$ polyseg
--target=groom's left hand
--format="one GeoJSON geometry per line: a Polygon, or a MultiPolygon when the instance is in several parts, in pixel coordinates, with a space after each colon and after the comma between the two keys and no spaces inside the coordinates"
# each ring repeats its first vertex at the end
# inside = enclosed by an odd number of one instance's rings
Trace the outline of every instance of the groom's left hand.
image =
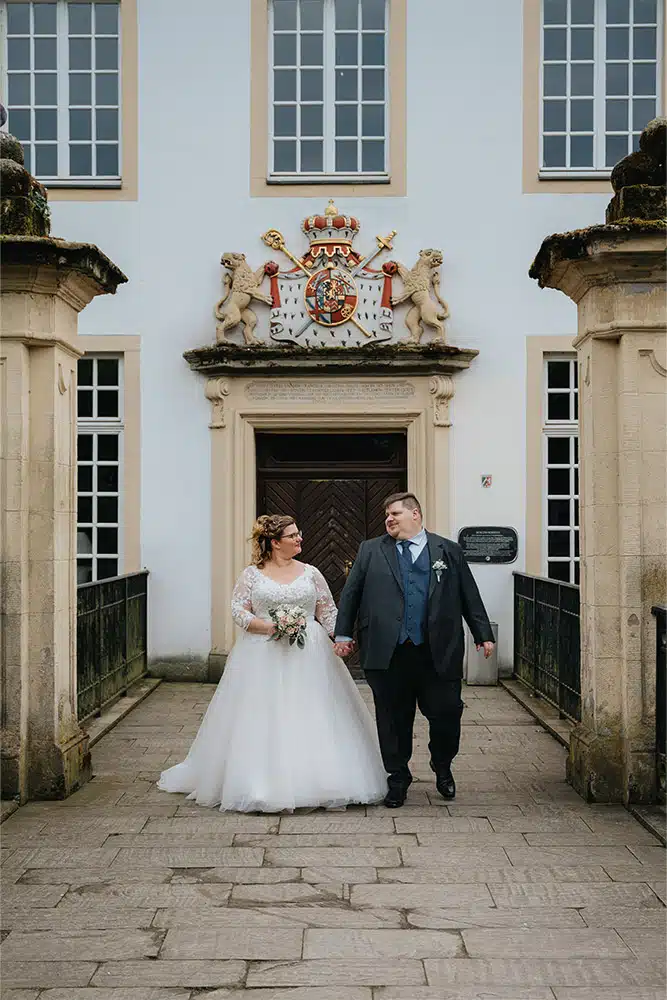
{"type": "Polygon", "coordinates": [[[485,658],[489,658],[493,651],[495,643],[487,641],[482,644],[476,644],[476,650],[479,651],[483,649],[485,658]]]}
{"type": "Polygon", "coordinates": [[[342,657],[346,657],[354,651],[355,647],[354,641],[342,641],[334,643],[334,651],[337,656],[342,657]]]}

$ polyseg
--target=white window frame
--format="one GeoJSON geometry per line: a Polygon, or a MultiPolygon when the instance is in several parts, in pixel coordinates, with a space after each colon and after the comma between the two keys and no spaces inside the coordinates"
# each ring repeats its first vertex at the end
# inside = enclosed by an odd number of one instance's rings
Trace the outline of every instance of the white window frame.
{"type": "MultiPolygon", "coordinates": [[[[548,415],[548,396],[552,393],[564,393],[565,389],[548,389],[548,362],[558,361],[569,362],[572,370],[576,373],[578,363],[576,353],[545,353],[543,357],[542,388],[543,409],[542,428],[542,512],[541,567],[543,576],[549,577],[549,562],[558,562],[567,563],[570,568],[570,583],[578,585],[580,581],[576,580],[574,567],[580,564],[580,528],[579,517],[576,523],[573,515],[574,505],[578,505],[579,494],[572,491],[572,476],[570,480],[570,487],[567,497],[563,494],[550,496],[548,490],[548,468],[560,467],[580,470],[578,408],[579,385],[572,387],[572,374],[570,378],[570,420],[549,420],[548,415]],[[569,527],[562,526],[563,534],[567,529],[570,539],[570,556],[549,556],[549,527],[548,506],[551,499],[568,500],[571,510],[569,527]],[[568,465],[555,466],[548,461],[548,438],[566,438],[570,440],[570,459],[568,465]],[[574,542],[574,535],[579,535],[579,555],[575,555],[576,549],[574,542]],[[575,416],[575,397],[577,401],[577,415],[575,416]],[[572,443],[575,438],[577,443],[572,443]]],[[[578,481],[581,471],[577,475],[578,481]]]]}
{"type": "MultiPolygon", "coordinates": [[[[360,147],[363,140],[361,131],[362,103],[359,91],[357,102],[335,102],[335,0],[324,0],[323,46],[323,169],[322,173],[292,172],[274,172],[274,139],[273,122],[274,100],[274,70],[284,67],[274,67],[273,58],[274,23],[274,0],[269,0],[268,63],[269,68],[268,123],[268,165],[267,182],[273,184],[317,184],[342,183],[367,184],[390,183],[390,77],[389,73],[390,53],[390,0],[385,0],[384,55],[385,93],[384,102],[363,102],[373,104],[384,103],[384,146],[385,170],[378,172],[335,172],[335,103],[351,104],[356,103],[358,110],[358,133],[356,139],[360,147]]],[[[299,109],[302,105],[299,99],[300,84],[298,78],[300,66],[298,62],[296,67],[297,79],[297,132],[295,140],[298,146],[300,139],[299,109]]],[[[364,31],[360,20],[357,30],[360,52],[357,67],[360,77],[359,87],[361,87],[361,74],[364,67],[361,58],[362,38],[364,31]]],[[[298,51],[301,34],[300,30],[296,34],[298,51]]]]}
{"type": "MultiPolygon", "coordinates": [[[[57,9],[57,64],[55,72],[57,79],[57,149],[58,175],[48,176],[35,173],[35,162],[31,161],[31,173],[48,188],[117,189],[122,187],[123,142],[122,129],[123,90],[122,69],[122,0],[84,0],[93,4],[110,3],[118,7],[118,106],[118,140],[112,143],[117,146],[119,173],[113,176],[69,175],[60,166],[69,163],[69,113],[71,105],[69,99],[69,31],[67,7],[70,0],[0,0],[0,87],[3,95],[8,95],[8,69],[6,56],[8,35],[7,10],[10,3],[29,2],[36,4],[43,2],[56,3],[57,9]]],[[[91,155],[94,163],[96,139],[94,135],[96,106],[92,105],[91,155]]],[[[29,107],[32,123],[30,144],[34,150],[35,138],[35,105],[29,107]]],[[[90,75],[95,75],[95,37],[93,33],[90,75]]],[[[33,67],[29,72],[31,79],[36,75],[33,67]]]]}
{"type": "MultiPolygon", "coordinates": [[[[81,360],[118,360],[118,417],[77,417],[77,434],[91,434],[95,436],[112,435],[118,439],[118,492],[102,495],[117,496],[118,501],[117,514],[117,523],[107,522],[100,522],[94,518],[91,523],[93,528],[93,548],[91,553],[77,553],[77,566],[79,556],[84,557],[90,556],[92,560],[92,582],[97,581],[97,566],[99,558],[114,558],[113,554],[97,553],[97,529],[101,527],[117,527],[117,575],[122,575],[124,568],[125,539],[124,534],[124,429],[124,400],[125,396],[124,377],[124,355],[115,353],[95,352],[87,352],[81,360]]],[[[95,469],[98,463],[94,457],[91,463],[86,459],[84,465],[93,465],[93,488],[90,494],[93,499],[94,515],[96,511],[94,499],[101,494],[96,491],[95,469]]],[[[78,508],[79,489],[77,480],[77,534],[79,529],[78,508]]],[[[93,399],[95,400],[97,390],[93,389],[93,399]]],[[[80,462],[77,455],[77,475],[80,462]]],[[[114,464],[103,460],[103,464],[114,464]]],[[[80,495],[89,495],[87,491],[80,495]]],[[[84,390],[89,387],[81,386],[84,390]]]]}
{"type": "MultiPolygon", "coordinates": [[[[596,164],[604,164],[606,131],[605,118],[606,113],[605,102],[615,96],[606,94],[606,0],[594,0],[594,103],[594,131],[593,136],[594,160],[596,164]]],[[[538,155],[539,179],[578,179],[587,180],[609,178],[613,167],[595,166],[591,168],[569,167],[547,167],[543,165],[544,109],[544,0],[540,0],[539,114],[538,155]]],[[[656,117],[663,114],[663,98],[662,69],[664,61],[664,34],[665,0],[656,0],[657,6],[656,77],[656,117]]],[[[565,63],[569,89],[571,59],[567,56],[565,63]]],[[[571,3],[577,0],[568,0],[568,49],[571,3]]],[[[629,120],[632,124],[632,104],[633,96],[629,94],[629,120]]],[[[633,63],[642,61],[628,58],[631,77],[633,63]]],[[[568,128],[562,133],[567,137],[572,134],[568,128]]],[[[634,0],[630,0],[632,17],[634,0]]],[[[634,23],[633,19],[630,23],[630,34],[634,23]]],[[[569,102],[569,93],[563,98],[569,102]]]]}

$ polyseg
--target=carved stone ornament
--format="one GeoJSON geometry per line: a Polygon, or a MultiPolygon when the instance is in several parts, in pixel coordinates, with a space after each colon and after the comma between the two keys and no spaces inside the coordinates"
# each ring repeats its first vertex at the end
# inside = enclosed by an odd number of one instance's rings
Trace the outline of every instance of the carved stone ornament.
{"type": "Polygon", "coordinates": [[[419,252],[419,259],[411,270],[400,264],[395,265],[404,286],[402,294],[392,297],[392,306],[400,304],[408,300],[412,302],[405,321],[410,333],[410,342],[419,343],[426,327],[434,329],[436,338],[445,341],[444,320],[449,317],[449,307],[440,295],[440,269],[443,259],[442,251],[435,249],[424,249],[419,252]],[[430,294],[432,289],[434,298],[430,294]]]}
{"type": "Polygon", "coordinates": [[[230,390],[228,381],[224,378],[213,378],[207,380],[205,388],[205,394],[212,404],[212,416],[210,428],[222,428],[226,426],[224,409],[225,397],[229,395],[230,390]]]}
{"type": "Polygon", "coordinates": [[[453,378],[449,376],[438,375],[431,378],[429,384],[429,390],[433,397],[433,420],[434,426],[447,427],[451,426],[451,421],[449,418],[449,403],[455,392],[455,386],[453,378]]]}

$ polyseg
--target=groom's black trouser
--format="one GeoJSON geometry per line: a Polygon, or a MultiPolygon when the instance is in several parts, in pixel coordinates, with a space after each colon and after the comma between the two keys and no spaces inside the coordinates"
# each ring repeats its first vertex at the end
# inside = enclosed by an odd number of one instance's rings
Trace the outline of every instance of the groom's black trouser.
{"type": "Polygon", "coordinates": [[[396,647],[387,670],[366,670],[365,675],[373,694],[380,747],[384,766],[389,775],[389,785],[407,785],[411,780],[409,762],[412,755],[413,728],[417,704],[429,723],[430,734],[429,749],[436,772],[447,771],[459,749],[462,709],[461,680],[447,680],[435,671],[427,644],[416,646],[409,642],[396,647]]]}

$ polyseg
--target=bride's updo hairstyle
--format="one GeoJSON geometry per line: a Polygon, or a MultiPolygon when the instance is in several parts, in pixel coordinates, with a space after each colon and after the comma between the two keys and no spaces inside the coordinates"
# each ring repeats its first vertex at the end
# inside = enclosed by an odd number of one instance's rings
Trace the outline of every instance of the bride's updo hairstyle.
{"type": "Polygon", "coordinates": [[[296,523],[293,517],[286,515],[261,515],[254,523],[251,537],[252,545],[252,563],[260,569],[272,556],[272,540],[280,540],[286,528],[296,523]]]}

